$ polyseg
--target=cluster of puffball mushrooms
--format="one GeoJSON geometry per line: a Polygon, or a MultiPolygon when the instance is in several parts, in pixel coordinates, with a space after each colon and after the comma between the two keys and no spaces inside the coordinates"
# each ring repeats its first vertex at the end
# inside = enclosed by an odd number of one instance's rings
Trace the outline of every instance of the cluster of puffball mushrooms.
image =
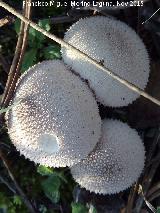
{"type": "MultiPolygon", "coordinates": [[[[144,167],[145,155],[145,151],[143,143],[136,130],[132,129],[125,123],[118,120],[106,119],[102,121],[100,116],[97,101],[106,106],[115,107],[126,106],[138,98],[138,95],[120,83],[114,80],[103,71],[88,62],[86,58],[79,55],[76,51],[62,47],[62,60],[54,60],[44,61],[32,67],[22,75],[17,83],[13,99],[11,102],[12,107],[6,114],[6,121],[10,138],[18,151],[27,158],[36,163],[51,167],[62,167],[69,166],[74,179],[80,186],[85,188],[91,192],[102,194],[113,194],[124,190],[131,186],[139,177],[144,167]]],[[[142,41],[135,31],[124,23],[115,19],[101,16],[95,16],[82,19],[72,25],[65,35],[64,40],[77,48],[99,62],[123,78],[134,84],[143,90],[147,83],[149,75],[149,59],[147,51],[142,41]]]]}

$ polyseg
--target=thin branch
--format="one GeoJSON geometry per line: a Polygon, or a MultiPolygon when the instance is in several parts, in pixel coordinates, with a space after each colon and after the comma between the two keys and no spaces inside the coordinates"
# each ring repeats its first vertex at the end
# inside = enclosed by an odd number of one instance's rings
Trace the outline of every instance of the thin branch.
{"type": "MultiPolygon", "coordinates": [[[[5,90],[3,99],[1,103],[2,107],[7,106],[13,94],[14,89],[19,76],[21,64],[22,62],[26,46],[27,39],[28,25],[27,23],[21,22],[20,34],[19,35],[17,44],[15,54],[10,70],[8,79],[5,90]]],[[[21,197],[29,211],[29,212],[34,213],[35,213],[35,211],[33,207],[23,191],[20,187],[14,176],[4,153],[0,150],[0,157],[2,160],[4,165],[7,170],[9,175],[13,182],[15,186],[17,191],[21,197]]],[[[26,6],[24,11],[24,15],[28,18],[30,18],[31,7],[27,6],[26,6]]],[[[24,4],[27,5],[29,4],[24,4]]],[[[30,1],[32,0],[28,0],[30,1]]]]}
{"type": "Polygon", "coordinates": [[[124,212],[128,213],[132,212],[132,210],[135,198],[136,198],[136,195],[138,191],[139,187],[139,182],[137,182],[135,186],[133,186],[131,190],[129,195],[127,204],[126,209],[126,211],[124,212]]]}
{"type": "Polygon", "coordinates": [[[16,192],[14,188],[0,175],[0,181],[7,186],[9,190],[13,192],[15,195],[16,193],[16,192]]]}
{"type": "Polygon", "coordinates": [[[16,180],[10,167],[5,155],[4,154],[0,149],[0,157],[2,160],[4,165],[7,170],[9,175],[15,186],[17,191],[21,197],[29,211],[32,213],[36,213],[33,207],[23,191],[16,180]]]}
{"type": "Polygon", "coordinates": [[[146,163],[146,167],[148,167],[152,165],[154,163],[160,160],[160,153],[158,153],[149,163],[149,160],[147,165],[146,163]]]}
{"type": "Polygon", "coordinates": [[[4,149],[3,148],[7,150],[7,151],[11,151],[11,148],[8,144],[0,142],[0,149],[4,149]]]}
{"type": "Polygon", "coordinates": [[[0,19],[0,27],[4,26],[5,25],[13,22],[14,20],[14,18],[10,16],[6,16],[5,18],[0,19]]]}
{"type": "MultiPolygon", "coordinates": [[[[154,213],[156,213],[156,210],[152,205],[146,198],[143,191],[142,185],[139,184],[138,193],[141,197],[149,209],[154,213]]],[[[136,213],[138,212],[134,210],[133,212],[132,210],[132,208],[130,212],[127,213],[134,212],[136,213]]]]}
{"type": "Polygon", "coordinates": [[[160,190],[157,190],[156,192],[151,195],[148,199],[149,202],[151,202],[155,199],[160,197],[160,190]]]}
{"type": "Polygon", "coordinates": [[[159,144],[160,138],[160,126],[158,126],[158,129],[156,131],[153,142],[152,143],[152,148],[151,146],[150,151],[147,157],[147,163],[150,163],[156,149],[158,142],[159,144]]]}
{"type": "MultiPolygon", "coordinates": [[[[153,164],[149,172],[144,177],[144,181],[142,183],[143,190],[144,194],[144,196],[146,196],[151,184],[153,178],[158,167],[159,167],[160,163],[158,160],[155,164],[153,164]]],[[[142,206],[144,201],[143,197],[139,197],[137,200],[135,208],[135,212],[138,213],[142,212],[141,211],[142,206]]]]}
{"type": "MultiPolygon", "coordinates": [[[[27,23],[22,22],[21,25],[20,32],[18,40],[16,49],[15,54],[11,67],[9,74],[8,80],[6,86],[4,94],[2,101],[2,106],[5,107],[9,104],[9,102],[12,97],[14,89],[20,73],[20,70],[22,62],[26,47],[27,43],[28,30],[29,26],[27,23]]],[[[29,4],[25,4],[24,15],[25,17],[30,18],[31,10],[31,6],[30,8],[29,4]]],[[[30,2],[31,2],[31,0],[27,1],[30,2]]]]}
{"type": "Polygon", "coordinates": [[[92,63],[93,64],[98,68],[104,71],[105,72],[114,79],[127,87],[136,93],[142,96],[156,104],[160,106],[160,101],[157,99],[151,96],[145,92],[141,89],[137,87],[133,84],[121,78],[120,76],[103,66],[95,60],[90,57],[86,54],[82,52],[73,46],[69,44],[61,39],[50,33],[49,33],[40,27],[35,23],[26,18],[11,7],[2,1],[0,0],[0,6],[4,8],[14,15],[21,19],[21,20],[29,25],[35,29],[40,32],[44,35],[60,44],[62,46],[68,49],[72,49],[73,50],[81,56],[88,60],[88,62],[92,63]]]}
{"type": "Polygon", "coordinates": [[[147,198],[150,202],[151,200],[152,195],[156,193],[158,190],[160,193],[160,182],[159,182],[149,190],[147,194],[147,198]]]}
{"type": "MultiPolygon", "coordinates": [[[[155,134],[154,139],[152,143],[152,148],[151,146],[150,151],[147,157],[147,161],[146,163],[145,170],[143,179],[142,181],[141,177],[137,184],[136,190],[132,190],[130,193],[127,206],[127,211],[125,212],[129,213],[132,212],[133,205],[135,201],[136,197],[137,196],[135,196],[138,189],[139,184],[142,182],[142,184],[141,184],[143,188],[144,194],[146,196],[148,195],[148,191],[152,180],[157,169],[160,163],[159,164],[159,159],[158,161],[156,160],[160,157],[159,153],[152,161],[152,158],[158,143],[160,138],[160,128],[159,126],[155,134]],[[154,165],[153,163],[154,161],[154,165]]],[[[141,209],[144,201],[143,197],[139,197],[136,202],[136,213],[140,212],[141,209]]]]}
{"type": "Polygon", "coordinates": [[[6,85],[3,97],[1,101],[1,107],[4,106],[4,102],[8,93],[8,91],[12,82],[12,80],[14,76],[14,74],[16,70],[17,65],[19,58],[20,53],[23,40],[23,36],[24,22],[21,22],[20,32],[19,35],[17,43],[15,52],[11,67],[10,68],[10,69],[7,82],[6,85]]]}
{"type": "Polygon", "coordinates": [[[156,210],[152,205],[146,198],[143,192],[143,189],[141,185],[140,184],[139,189],[141,194],[143,198],[143,199],[150,210],[154,213],[156,213],[156,210]]]}

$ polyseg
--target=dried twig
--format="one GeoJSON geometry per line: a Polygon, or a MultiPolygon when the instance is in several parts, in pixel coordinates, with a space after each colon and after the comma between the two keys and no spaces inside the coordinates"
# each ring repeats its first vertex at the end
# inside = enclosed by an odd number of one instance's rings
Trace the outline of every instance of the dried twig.
{"type": "MultiPolygon", "coordinates": [[[[149,172],[147,173],[146,171],[146,175],[144,177],[142,184],[144,196],[146,196],[151,184],[153,178],[158,167],[159,167],[160,163],[158,160],[157,162],[153,164],[149,172]]],[[[135,211],[136,213],[140,213],[141,211],[142,206],[144,201],[143,197],[139,197],[136,202],[135,211]]]]}
{"type": "Polygon", "coordinates": [[[1,27],[9,23],[12,23],[14,20],[14,18],[10,16],[6,16],[5,18],[0,19],[0,27],[1,27]]]}
{"type": "MultiPolygon", "coordinates": [[[[20,70],[21,65],[25,50],[26,46],[27,38],[28,24],[23,22],[21,22],[20,33],[19,35],[17,44],[15,54],[9,73],[8,79],[5,90],[3,100],[2,98],[1,106],[5,107],[6,106],[7,106],[13,94],[14,89],[19,76],[20,70]]],[[[9,175],[13,182],[15,186],[17,191],[21,197],[28,209],[30,213],[35,213],[35,211],[33,207],[23,191],[20,187],[15,178],[12,172],[8,162],[4,153],[0,149],[0,157],[2,160],[4,165],[7,170],[9,175]]],[[[28,4],[25,4],[24,15],[25,16],[28,18],[30,18],[31,7],[28,6],[28,4]]],[[[3,181],[6,185],[7,183],[3,181]]],[[[3,180],[2,177],[1,180],[3,180]]],[[[28,0],[30,1],[32,0],[28,0]]]]}
{"type": "Polygon", "coordinates": [[[149,167],[154,163],[160,160],[160,153],[158,153],[150,162],[149,160],[147,165],[146,163],[146,168],[149,167]]]}
{"type": "Polygon", "coordinates": [[[33,207],[23,191],[16,180],[10,167],[5,155],[4,154],[0,149],[0,157],[2,160],[4,165],[7,170],[9,175],[13,182],[15,186],[17,191],[23,200],[26,206],[29,210],[29,212],[34,213],[36,213],[33,207]]]}
{"type": "Polygon", "coordinates": [[[10,183],[8,183],[0,174],[0,181],[7,186],[9,190],[13,192],[15,194],[16,194],[16,190],[12,187],[10,183]]]}
{"type": "Polygon", "coordinates": [[[98,68],[104,71],[105,72],[114,79],[127,87],[136,93],[142,96],[156,104],[160,106],[160,101],[157,99],[151,96],[142,90],[126,80],[122,79],[120,76],[103,66],[95,60],[90,57],[86,54],[82,52],[73,46],[69,44],[61,39],[50,33],[49,33],[40,27],[35,23],[26,18],[11,7],[5,3],[0,0],[0,6],[4,8],[10,12],[14,15],[21,19],[21,20],[29,25],[35,29],[40,32],[44,35],[60,44],[64,47],[68,49],[71,49],[77,53],[81,56],[88,60],[88,62],[92,63],[93,64],[98,68]]]}
{"type": "Polygon", "coordinates": [[[1,107],[4,106],[4,103],[9,90],[10,86],[12,82],[12,80],[14,76],[14,74],[16,70],[17,65],[19,58],[20,53],[23,40],[23,35],[24,23],[22,22],[21,24],[20,31],[18,39],[16,48],[14,56],[11,67],[10,68],[10,69],[7,82],[6,85],[3,97],[1,101],[1,107]]]}
{"type": "Polygon", "coordinates": [[[141,185],[139,185],[139,192],[143,198],[143,199],[150,210],[154,213],[156,213],[156,210],[152,205],[146,198],[144,194],[143,189],[141,185]]]}
{"type": "Polygon", "coordinates": [[[160,126],[159,126],[156,131],[152,145],[152,148],[151,146],[150,151],[147,157],[147,163],[151,163],[150,162],[153,156],[158,143],[159,143],[160,139],[160,126]]]}
{"type": "MultiPolygon", "coordinates": [[[[143,182],[142,183],[143,191],[144,192],[144,196],[147,196],[149,188],[151,184],[151,182],[157,169],[160,164],[160,163],[159,159],[157,162],[157,160],[160,156],[158,153],[157,155],[153,161],[152,161],[151,160],[155,151],[155,150],[160,138],[160,127],[158,127],[157,131],[156,131],[152,145],[152,146],[148,155],[147,158],[146,166],[143,179],[142,181],[140,177],[140,179],[137,184],[135,189],[133,189],[130,193],[127,206],[127,210],[126,212],[128,213],[132,212],[133,205],[135,201],[136,197],[136,193],[138,190],[139,183],[143,182]],[[153,162],[154,160],[154,163],[153,165],[153,162]]],[[[138,213],[140,212],[144,201],[143,197],[142,196],[138,198],[136,204],[135,212],[138,213]]]]}
{"type": "Polygon", "coordinates": [[[139,185],[138,181],[135,186],[133,186],[131,190],[128,198],[128,202],[126,207],[126,211],[124,212],[128,213],[131,213],[132,211],[133,206],[136,196],[136,195],[138,191],[139,185]]]}
{"type": "MultiPolygon", "coordinates": [[[[1,106],[6,107],[9,103],[9,102],[12,97],[14,89],[20,73],[20,69],[25,51],[27,42],[28,28],[29,27],[27,23],[21,22],[20,33],[18,39],[17,44],[13,61],[10,69],[8,78],[6,86],[4,93],[3,100],[2,98],[1,106]]],[[[30,4],[25,4],[24,12],[24,16],[28,18],[30,18],[31,11],[31,7],[27,5],[29,5],[30,4]]],[[[27,1],[30,2],[31,2],[31,0],[27,1]]]]}
{"type": "Polygon", "coordinates": [[[160,197],[160,190],[157,190],[156,192],[151,195],[148,199],[149,203],[150,202],[159,197],[160,197]]]}
{"type": "Polygon", "coordinates": [[[155,199],[158,194],[160,195],[160,182],[159,182],[148,191],[147,196],[148,201],[153,201],[151,200],[155,199]]]}

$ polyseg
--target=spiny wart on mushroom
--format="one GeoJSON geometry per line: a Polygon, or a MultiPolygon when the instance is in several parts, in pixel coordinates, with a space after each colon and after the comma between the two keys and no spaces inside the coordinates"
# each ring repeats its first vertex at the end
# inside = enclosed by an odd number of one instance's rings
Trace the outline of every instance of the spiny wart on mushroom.
{"type": "MultiPolygon", "coordinates": [[[[142,89],[144,89],[148,81],[149,73],[150,69],[149,64],[149,57],[146,49],[142,41],[135,31],[127,25],[121,21],[106,17],[99,16],[92,17],[81,19],[70,27],[70,29],[65,33],[64,40],[75,47],[88,55],[107,68],[126,80],[142,89]]],[[[95,92],[98,99],[102,104],[113,107],[127,106],[128,104],[133,102],[133,101],[140,96],[128,88],[115,80],[103,71],[97,68],[92,64],[85,58],[80,55],[73,50],[62,47],[62,55],[64,62],[70,66],[74,70],[78,73],[85,79],[87,79],[91,87],[95,92]]]]}
{"type": "Polygon", "coordinates": [[[131,186],[139,177],[144,167],[145,156],[145,152],[143,144],[141,139],[138,134],[135,130],[130,128],[128,125],[117,120],[107,119],[103,121],[102,128],[102,137],[101,139],[93,151],[84,159],[79,163],[71,167],[71,172],[76,182],[80,184],[80,186],[85,188],[91,192],[102,194],[114,194],[124,190],[131,186]]]}
{"type": "Polygon", "coordinates": [[[20,103],[14,106],[6,115],[8,130],[11,140],[19,151],[23,155],[36,163],[42,164],[48,166],[59,167],[70,166],[84,158],[92,151],[99,139],[101,134],[101,119],[99,115],[99,110],[94,96],[87,84],[69,70],[66,67],[61,61],[57,60],[45,61],[32,67],[24,74],[21,77],[17,84],[13,100],[11,104],[13,104],[20,100],[20,103]]]}

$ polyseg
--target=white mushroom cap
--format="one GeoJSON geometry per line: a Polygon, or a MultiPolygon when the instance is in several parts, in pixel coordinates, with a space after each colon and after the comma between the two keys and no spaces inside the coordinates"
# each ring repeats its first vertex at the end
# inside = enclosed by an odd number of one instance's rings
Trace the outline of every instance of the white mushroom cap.
{"type": "MultiPolygon", "coordinates": [[[[122,22],[111,18],[99,16],[95,16],[80,20],[71,26],[71,28],[67,31],[65,35],[64,40],[77,48],[99,62],[103,62],[103,65],[110,70],[142,89],[144,89],[148,81],[149,73],[149,57],[145,47],[142,41],[135,31],[130,28],[129,26],[122,22]]],[[[102,70],[98,69],[84,58],[85,57],[80,56],[73,50],[62,48],[62,55],[64,62],[70,66],[74,70],[82,76],[83,78],[88,80],[91,87],[94,90],[97,97],[100,102],[105,105],[115,107],[126,106],[140,96],[129,89],[125,86],[115,80],[102,70]]]]}
{"type": "Polygon", "coordinates": [[[97,104],[94,95],[86,84],[81,79],[66,68],[62,62],[58,60],[52,61],[45,61],[34,66],[27,71],[20,79],[16,88],[15,95],[12,104],[17,103],[20,99],[20,103],[13,107],[6,116],[9,134],[12,141],[21,154],[35,162],[46,166],[61,167],[72,165],[78,162],[85,157],[92,151],[99,139],[101,134],[101,121],[97,104]]]}
{"type": "Polygon", "coordinates": [[[102,127],[102,136],[101,140],[97,145],[95,149],[90,153],[88,157],[72,167],[71,172],[75,181],[79,183],[81,187],[85,188],[91,192],[102,194],[113,194],[118,193],[126,189],[130,186],[137,180],[141,173],[144,167],[145,153],[143,144],[139,136],[135,130],[130,128],[127,124],[121,122],[116,120],[104,120],[102,127]]]}

